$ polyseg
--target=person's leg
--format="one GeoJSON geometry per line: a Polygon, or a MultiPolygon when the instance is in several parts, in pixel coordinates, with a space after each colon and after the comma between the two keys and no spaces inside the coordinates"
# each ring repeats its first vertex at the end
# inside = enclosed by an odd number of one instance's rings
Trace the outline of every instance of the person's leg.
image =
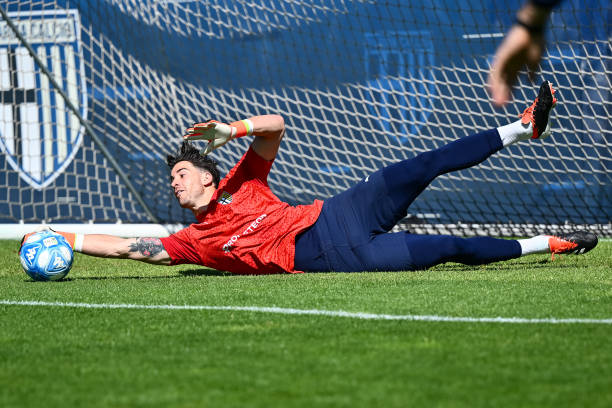
{"type": "Polygon", "coordinates": [[[482,162],[503,147],[502,141],[496,128],[487,131],[464,137],[432,151],[422,153],[413,158],[390,165],[381,171],[392,206],[386,218],[384,227],[387,231],[406,215],[407,210],[410,205],[427,186],[438,176],[450,172],[472,167],[482,162]]]}
{"type": "Polygon", "coordinates": [[[367,237],[389,231],[400,220],[406,216],[408,206],[436,176],[455,170],[467,168],[478,164],[503,147],[498,131],[494,129],[462,138],[435,150],[422,153],[413,158],[396,163],[372,173],[352,187],[325,201],[326,205],[325,211],[337,213],[343,217],[348,215],[352,218],[350,228],[355,234],[367,237]]]}
{"type": "MultiPolygon", "coordinates": [[[[590,232],[580,230],[557,236],[549,235],[541,235],[526,239],[517,240],[486,237],[463,238],[445,235],[419,235],[404,233],[404,237],[409,254],[410,266],[414,269],[426,269],[445,262],[455,262],[470,265],[478,265],[507,260],[531,254],[583,254],[594,248],[598,242],[597,236],[590,232]]],[[[402,245],[396,243],[397,254],[388,253],[379,262],[383,265],[393,259],[405,259],[402,245]]]]}
{"type": "Polygon", "coordinates": [[[555,91],[550,83],[546,81],[541,84],[537,99],[523,113],[520,120],[505,126],[462,138],[432,151],[422,153],[414,158],[394,164],[382,170],[383,176],[389,196],[392,202],[391,209],[384,214],[384,220],[380,225],[387,231],[406,215],[407,208],[435,177],[446,173],[471,167],[477,165],[502,148],[518,142],[532,138],[544,138],[550,136],[549,114],[556,101],[553,95],[555,91]]]}
{"type": "Polygon", "coordinates": [[[405,234],[406,243],[415,269],[426,269],[438,264],[448,262],[455,262],[470,265],[478,265],[521,257],[521,247],[518,241],[485,237],[463,238],[445,235],[425,235],[405,234]]]}
{"type": "MultiPolygon", "coordinates": [[[[300,262],[304,271],[392,271],[423,270],[445,262],[455,262],[470,265],[478,265],[507,260],[531,254],[583,254],[595,248],[598,242],[597,236],[591,232],[579,230],[557,236],[551,235],[540,235],[526,239],[517,240],[483,237],[463,238],[445,235],[417,235],[404,232],[379,234],[361,245],[353,247],[344,246],[328,247],[326,251],[317,251],[318,255],[300,262]]],[[[298,258],[296,252],[296,268],[298,258]]]]}
{"type": "Polygon", "coordinates": [[[306,270],[318,270],[322,266],[327,266],[327,270],[343,272],[374,271],[396,271],[423,270],[444,262],[456,262],[471,265],[478,265],[521,257],[521,247],[518,241],[484,237],[464,238],[442,235],[417,235],[404,232],[379,234],[358,246],[351,247],[345,246],[330,247],[326,253],[327,264],[320,264],[312,263],[313,269],[306,270]]]}

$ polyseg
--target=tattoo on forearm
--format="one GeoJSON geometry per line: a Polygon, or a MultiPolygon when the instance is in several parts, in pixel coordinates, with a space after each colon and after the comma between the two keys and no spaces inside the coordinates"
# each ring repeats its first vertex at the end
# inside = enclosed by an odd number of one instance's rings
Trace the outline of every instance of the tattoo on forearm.
{"type": "Polygon", "coordinates": [[[164,248],[159,238],[137,238],[137,242],[130,244],[129,252],[137,252],[146,257],[153,257],[161,252],[164,248]]]}

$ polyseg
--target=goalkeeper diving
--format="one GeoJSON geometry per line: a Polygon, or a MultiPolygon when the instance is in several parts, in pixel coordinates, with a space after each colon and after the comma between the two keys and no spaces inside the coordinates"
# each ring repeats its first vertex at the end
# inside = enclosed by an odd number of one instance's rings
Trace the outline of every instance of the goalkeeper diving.
{"type": "Polygon", "coordinates": [[[556,101],[552,84],[544,81],[536,98],[516,122],[461,138],[444,146],[395,163],[370,174],[347,190],[331,198],[306,205],[292,206],[276,197],[269,187],[267,179],[285,133],[284,118],[278,115],[256,116],[228,124],[215,121],[199,123],[188,129],[177,153],[167,157],[171,178],[170,185],[179,204],[193,212],[197,222],[165,238],[124,238],[108,235],[60,232],[77,252],[99,257],[126,258],[162,265],[195,264],[238,274],[262,274],[336,271],[341,272],[422,270],[446,262],[476,265],[508,260],[535,253],[562,254],[582,254],[597,246],[597,235],[586,231],[576,231],[561,235],[542,235],[520,240],[485,237],[464,238],[448,235],[420,235],[407,232],[389,232],[406,215],[409,206],[437,176],[478,165],[497,152],[518,142],[537,143],[550,135],[549,115],[556,101]],[[223,179],[215,162],[207,154],[240,137],[253,137],[249,148],[223,179]],[[202,153],[193,143],[207,143],[202,153]]]}

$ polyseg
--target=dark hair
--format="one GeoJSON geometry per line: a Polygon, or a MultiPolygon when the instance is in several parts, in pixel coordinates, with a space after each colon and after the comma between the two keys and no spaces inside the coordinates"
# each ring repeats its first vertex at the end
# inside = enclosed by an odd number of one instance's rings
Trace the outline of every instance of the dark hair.
{"type": "Polygon", "coordinates": [[[215,186],[218,186],[220,181],[220,173],[217,167],[218,162],[200,153],[200,151],[190,143],[187,141],[183,141],[178,152],[177,152],[176,156],[171,155],[167,155],[167,163],[171,170],[179,161],[187,161],[191,163],[196,167],[207,171],[212,175],[215,186]]]}

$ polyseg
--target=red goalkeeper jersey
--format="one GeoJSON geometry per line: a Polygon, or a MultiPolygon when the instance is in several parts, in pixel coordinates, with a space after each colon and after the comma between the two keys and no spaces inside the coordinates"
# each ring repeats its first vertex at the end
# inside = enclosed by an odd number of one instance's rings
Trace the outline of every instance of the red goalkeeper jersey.
{"type": "Polygon", "coordinates": [[[291,206],[277,198],[268,187],[267,177],[273,162],[263,159],[251,147],[236,165],[220,183],[206,211],[198,216],[198,222],[161,240],[164,247],[172,259],[172,264],[191,263],[240,274],[265,274],[286,272],[295,273],[294,266],[296,236],[314,223],[320,214],[323,202],[318,199],[311,205],[291,206]]]}

